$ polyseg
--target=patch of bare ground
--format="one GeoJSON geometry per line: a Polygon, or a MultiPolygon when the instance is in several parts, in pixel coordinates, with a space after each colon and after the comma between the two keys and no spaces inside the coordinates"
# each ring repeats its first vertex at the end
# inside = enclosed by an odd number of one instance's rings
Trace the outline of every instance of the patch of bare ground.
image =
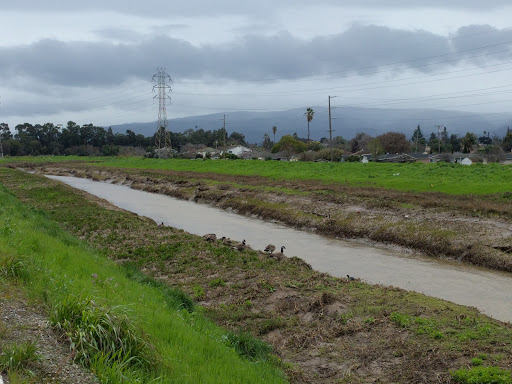
{"type": "Polygon", "coordinates": [[[436,257],[444,257],[504,271],[512,271],[512,205],[490,196],[456,196],[439,193],[415,193],[369,188],[350,187],[343,185],[329,185],[312,181],[278,181],[256,176],[234,176],[208,173],[202,174],[187,172],[136,170],[86,166],[82,164],[68,164],[36,167],[37,172],[48,174],[76,176],[128,185],[137,189],[213,205],[225,209],[230,209],[242,214],[279,222],[292,227],[313,231],[332,237],[341,238],[363,239],[385,245],[398,246],[417,251],[436,257]]]}
{"type": "MultiPolygon", "coordinates": [[[[29,301],[16,286],[2,284],[0,292],[0,353],[7,347],[14,345],[21,345],[27,342],[36,343],[38,358],[27,367],[32,373],[26,375],[26,383],[67,383],[72,384],[79,383],[90,384],[99,383],[93,374],[82,367],[73,363],[69,344],[66,339],[49,325],[47,316],[41,306],[29,301]]],[[[2,372],[5,384],[10,383],[7,372],[2,372]]]]}

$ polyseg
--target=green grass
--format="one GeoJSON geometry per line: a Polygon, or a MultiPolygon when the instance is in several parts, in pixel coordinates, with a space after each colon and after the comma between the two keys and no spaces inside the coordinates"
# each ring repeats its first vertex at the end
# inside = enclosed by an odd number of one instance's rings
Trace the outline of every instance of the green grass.
{"type": "Polygon", "coordinates": [[[512,377],[510,371],[504,370],[497,367],[483,367],[479,366],[471,369],[462,369],[452,372],[452,378],[455,383],[464,384],[512,384],[512,377]]]}
{"type": "Polygon", "coordinates": [[[414,191],[419,192],[434,191],[452,194],[488,194],[512,192],[512,166],[493,164],[487,165],[477,164],[470,166],[442,163],[431,164],[415,163],[411,164],[361,163],[329,163],[295,162],[227,160],[212,161],[173,159],[168,160],[133,157],[97,157],[93,158],[73,157],[44,157],[36,158],[24,157],[4,160],[4,162],[20,161],[33,162],[54,162],[65,161],[92,162],[96,165],[126,168],[205,172],[234,175],[261,176],[276,180],[313,180],[328,183],[339,183],[355,186],[388,188],[403,191],[414,191]]]}
{"type": "Polygon", "coordinates": [[[82,354],[77,353],[78,360],[86,360],[104,383],[115,382],[120,372],[133,378],[132,382],[147,382],[158,377],[162,383],[284,383],[283,375],[260,354],[252,360],[239,355],[244,355],[231,340],[231,334],[213,325],[185,299],[169,289],[134,272],[118,266],[59,228],[42,213],[31,211],[0,185],[0,214],[2,218],[0,225],[0,268],[4,276],[23,284],[32,298],[44,300],[53,312],[53,323],[67,333],[77,351],[81,348],[82,354]]]}
{"type": "Polygon", "coordinates": [[[22,372],[28,368],[29,364],[39,359],[39,355],[37,349],[37,343],[33,342],[26,342],[22,344],[16,344],[4,346],[0,355],[0,372],[12,372],[10,371],[22,372]]]}

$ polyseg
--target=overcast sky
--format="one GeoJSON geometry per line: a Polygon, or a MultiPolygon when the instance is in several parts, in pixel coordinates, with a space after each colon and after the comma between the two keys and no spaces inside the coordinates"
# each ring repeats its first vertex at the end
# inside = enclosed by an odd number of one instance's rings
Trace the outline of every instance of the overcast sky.
{"type": "Polygon", "coordinates": [[[152,76],[163,66],[172,78],[171,104],[167,106],[167,118],[241,110],[264,111],[326,106],[328,95],[335,96],[333,106],[345,105],[384,108],[436,108],[469,111],[504,119],[499,113],[512,111],[512,7],[509,0],[318,0],[314,2],[302,0],[264,0],[249,2],[237,0],[198,1],[128,0],[91,0],[79,2],[56,0],[19,0],[0,3],[0,98],[0,122],[7,122],[11,127],[24,122],[65,124],[68,120],[99,125],[154,121],[158,115],[158,102],[154,100],[152,76]]]}

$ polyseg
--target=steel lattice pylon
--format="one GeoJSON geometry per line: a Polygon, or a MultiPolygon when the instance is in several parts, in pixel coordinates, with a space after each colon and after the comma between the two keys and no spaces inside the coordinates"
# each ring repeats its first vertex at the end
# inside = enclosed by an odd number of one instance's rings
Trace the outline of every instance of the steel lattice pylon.
{"type": "Polygon", "coordinates": [[[171,90],[170,84],[172,81],[171,77],[166,73],[164,68],[157,68],[157,74],[153,75],[153,81],[157,81],[157,84],[153,86],[153,91],[158,91],[154,98],[158,97],[159,103],[159,109],[157,126],[157,130],[155,136],[155,145],[157,149],[159,157],[172,157],[172,150],[170,133],[167,129],[168,125],[166,107],[167,101],[172,99],[168,94],[171,90]]]}

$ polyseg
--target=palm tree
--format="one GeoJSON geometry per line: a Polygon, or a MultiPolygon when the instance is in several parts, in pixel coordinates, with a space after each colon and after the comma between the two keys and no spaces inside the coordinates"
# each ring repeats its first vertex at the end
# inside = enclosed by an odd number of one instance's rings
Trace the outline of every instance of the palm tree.
{"type": "Polygon", "coordinates": [[[309,107],[308,106],[307,111],[305,114],[307,116],[308,126],[308,131],[307,144],[309,150],[310,134],[310,122],[312,121],[314,114],[313,108],[309,107]]]}
{"type": "Polygon", "coordinates": [[[467,132],[465,136],[461,139],[461,144],[463,148],[463,153],[470,153],[477,141],[476,137],[473,133],[467,132]]]}
{"type": "Polygon", "coordinates": [[[272,131],[273,131],[274,139],[273,143],[275,144],[275,137],[277,129],[277,126],[273,126],[272,131]]]}

